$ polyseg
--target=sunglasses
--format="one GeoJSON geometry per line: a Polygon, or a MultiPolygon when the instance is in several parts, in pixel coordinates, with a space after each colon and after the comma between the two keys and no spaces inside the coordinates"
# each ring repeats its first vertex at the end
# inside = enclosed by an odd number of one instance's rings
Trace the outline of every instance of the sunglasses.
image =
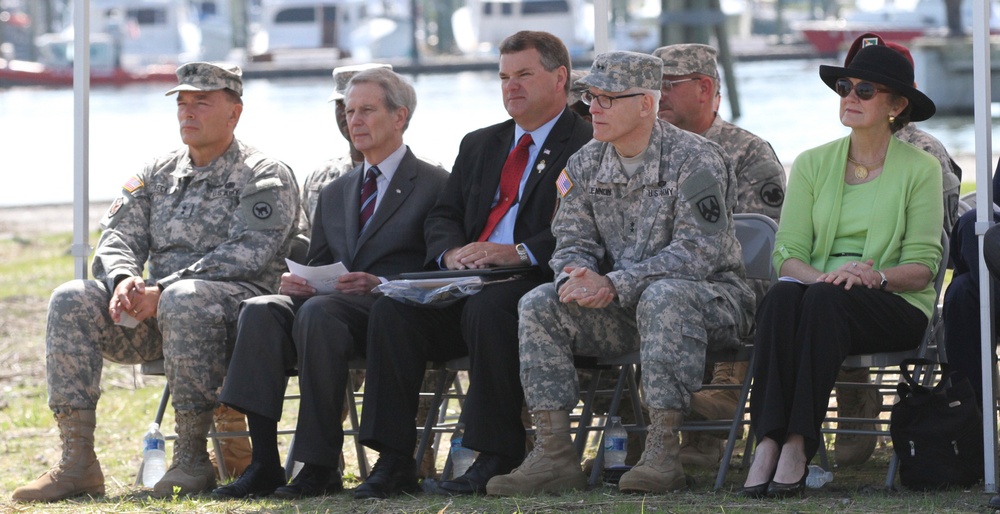
{"type": "Polygon", "coordinates": [[[892,93],[892,90],[878,88],[873,84],[869,82],[861,82],[854,84],[848,79],[843,78],[837,80],[835,84],[835,90],[837,94],[845,99],[853,90],[859,99],[867,101],[873,98],[878,92],[887,93],[892,93]]]}

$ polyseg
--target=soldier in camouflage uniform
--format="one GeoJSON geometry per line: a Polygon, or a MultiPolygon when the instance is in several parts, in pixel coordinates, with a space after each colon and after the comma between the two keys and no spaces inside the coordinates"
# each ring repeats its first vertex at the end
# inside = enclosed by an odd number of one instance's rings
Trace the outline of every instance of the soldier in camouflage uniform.
{"type": "Polygon", "coordinates": [[[749,330],[755,308],[754,294],[745,282],[740,247],[735,237],[731,209],[736,199],[736,179],[717,145],[656,118],[662,64],[658,57],[630,52],[613,52],[599,55],[582,83],[590,87],[583,98],[591,104],[596,139],[572,156],[556,183],[561,199],[552,227],[557,244],[549,265],[558,272],[555,281],[538,287],[524,296],[519,303],[521,379],[536,428],[536,447],[512,474],[492,478],[487,487],[489,494],[510,495],[585,487],[585,479],[569,434],[569,412],[579,399],[573,355],[610,356],[640,350],[643,369],[642,383],[651,419],[645,448],[638,464],[620,478],[619,487],[622,491],[665,492],[685,487],[676,429],[681,425],[692,393],[701,387],[707,348],[733,348],[749,330]]]}
{"type": "Polygon", "coordinates": [[[276,290],[298,213],[297,185],[290,169],[233,137],[242,109],[242,81],[239,67],[189,62],[176,70],[180,84],[166,94],[177,93],[178,119],[184,147],[158,159],[130,178],[102,221],[103,231],[91,266],[96,280],[74,280],[55,289],[50,301],[46,334],[48,396],[63,442],[61,462],[33,482],[14,491],[14,501],[53,501],[80,494],[104,494],[104,478],[94,451],[95,410],[100,394],[100,379],[103,360],[132,364],[163,358],[176,416],[177,439],[171,467],[154,489],[154,496],[173,496],[175,485],[183,495],[212,489],[216,479],[206,451],[206,437],[225,370],[225,347],[232,337],[240,300],[276,290]]]}
{"type": "MultiPolygon", "coordinates": [[[[756,135],[724,120],[717,112],[720,84],[715,47],[701,44],[676,44],[655,49],[653,55],[663,59],[663,77],[658,117],[681,129],[698,134],[720,145],[736,175],[737,197],[733,213],[756,213],[768,216],[777,222],[783,202],[786,180],[785,170],[769,143],[756,135]]],[[[681,455],[685,465],[715,467],[722,457],[722,441],[728,434],[724,432],[685,432],[681,455]]],[[[701,419],[730,419],[737,408],[737,391],[733,389],[714,389],[695,392],[691,402],[692,416],[701,419]]],[[[743,384],[747,369],[747,361],[716,362],[707,372],[711,374],[711,384],[743,384]]],[[[770,285],[769,281],[750,280],[758,301],[762,300],[770,285]]]]}

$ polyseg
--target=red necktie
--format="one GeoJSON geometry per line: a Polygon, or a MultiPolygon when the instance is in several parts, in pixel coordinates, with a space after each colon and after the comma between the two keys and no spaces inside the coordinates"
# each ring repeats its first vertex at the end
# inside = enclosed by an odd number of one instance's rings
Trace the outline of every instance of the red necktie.
{"type": "Polygon", "coordinates": [[[492,208],[489,214],[487,222],[477,241],[486,241],[489,237],[498,223],[505,215],[517,199],[521,180],[525,169],[528,163],[529,147],[533,143],[530,133],[525,133],[510,153],[502,169],[499,188],[499,200],[492,208]]]}
{"type": "Polygon", "coordinates": [[[361,207],[359,219],[359,233],[363,231],[375,210],[377,194],[377,184],[376,180],[381,171],[375,166],[371,166],[366,173],[360,196],[361,207]]]}

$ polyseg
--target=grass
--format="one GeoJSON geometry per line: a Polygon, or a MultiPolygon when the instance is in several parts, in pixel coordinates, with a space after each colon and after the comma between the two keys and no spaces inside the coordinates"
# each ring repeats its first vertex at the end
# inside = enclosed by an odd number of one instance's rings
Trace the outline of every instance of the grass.
{"type": "MultiPolygon", "coordinates": [[[[325,513],[492,513],[537,512],[633,513],[690,512],[985,512],[988,496],[979,489],[926,493],[886,490],[882,486],[892,449],[881,444],[872,459],[863,466],[835,470],[835,481],[820,490],[810,491],[803,498],[774,501],[741,499],[734,494],[742,484],[746,471],[733,468],[722,491],[711,492],[715,470],[688,469],[695,482],[690,491],[664,495],[622,495],[609,487],[559,496],[543,495],[527,498],[452,498],[423,494],[384,501],[354,501],[348,492],[323,498],[291,502],[271,500],[243,501],[218,501],[208,498],[154,499],[133,484],[140,460],[140,439],[155,411],[163,384],[163,377],[143,377],[134,367],[106,363],[102,383],[103,395],[98,410],[97,451],[106,477],[107,496],[95,499],[83,498],[51,504],[18,504],[9,500],[11,492],[58,462],[60,452],[58,434],[46,403],[44,379],[44,328],[47,297],[53,287],[72,277],[69,234],[31,239],[0,239],[0,450],[0,513],[29,512],[101,513],[152,512],[243,513],[255,512],[280,513],[320,512],[325,513]]],[[[344,447],[348,465],[346,487],[354,487],[357,469],[350,439],[344,447]]],[[[286,414],[283,426],[294,420],[294,407],[286,414]]],[[[164,424],[171,432],[172,414],[169,408],[164,424]]],[[[282,440],[283,454],[288,440],[282,440]]]]}

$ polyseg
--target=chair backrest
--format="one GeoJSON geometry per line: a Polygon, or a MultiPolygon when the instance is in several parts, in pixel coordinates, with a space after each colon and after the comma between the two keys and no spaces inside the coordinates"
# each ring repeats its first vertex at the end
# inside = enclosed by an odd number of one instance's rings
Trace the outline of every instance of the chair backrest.
{"type": "Polygon", "coordinates": [[[743,260],[748,279],[755,279],[768,280],[772,283],[777,280],[777,271],[773,267],[771,257],[776,238],[777,224],[770,218],[762,214],[748,213],[736,213],[734,217],[736,236],[742,247],[743,260]]]}

